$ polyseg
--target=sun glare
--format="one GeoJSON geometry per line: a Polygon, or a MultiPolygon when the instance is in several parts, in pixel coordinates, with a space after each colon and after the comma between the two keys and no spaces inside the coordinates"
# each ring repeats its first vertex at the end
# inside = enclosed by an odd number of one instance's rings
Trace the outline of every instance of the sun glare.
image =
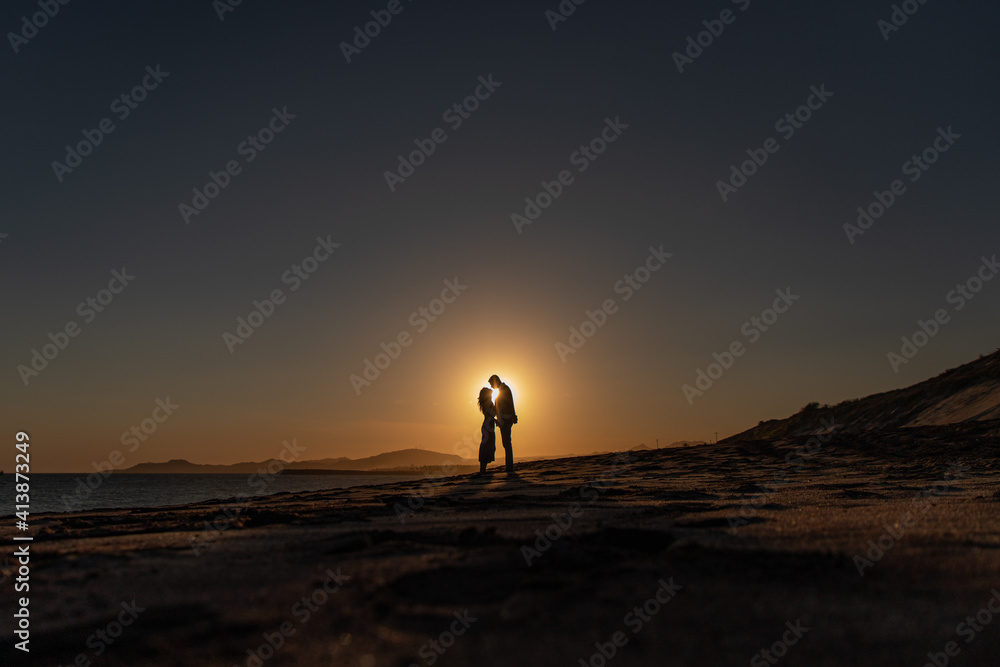
{"type": "Polygon", "coordinates": [[[519,399],[523,399],[521,391],[525,384],[523,375],[517,373],[504,368],[499,369],[488,367],[478,369],[466,376],[464,380],[456,385],[464,388],[461,394],[471,408],[477,411],[476,403],[481,389],[491,389],[491,400],[495,406],[498,393],[498,389],[490,388],[487,379],[496,371],[502,381],[509,386],[516,406],[520,409],[519,399]]]}

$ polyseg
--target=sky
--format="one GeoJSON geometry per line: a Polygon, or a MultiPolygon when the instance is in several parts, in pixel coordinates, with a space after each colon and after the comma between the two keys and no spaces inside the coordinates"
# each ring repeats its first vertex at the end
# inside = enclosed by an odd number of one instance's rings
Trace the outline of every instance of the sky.
{"type": "Polygon", "coordinates": [[[3,216],[0,220],[0,307],[3,313],[0,412],[5,433],[29,432],[35,472],[81,472],[119,452],[123,466],[180,458],[210,464],[268,459],[294,438],[308,459],[366,456],[413,446],[448,453],[480,432],[474,397],[494,372],[511,385],[520,422],[513,431],[514,456],[562,455],[725,437],[813,402],[832,403],[912,384],[998,348],[1000,285],[992,259],[1000,250],[997,222],[1000,139],[996,126],[999,7],[972,2],[909,4],[894,17],[892,3],[620,2],[241,2],[68,3],[49,18],[35,1],[17,0],[2,7],[3,216]]]}

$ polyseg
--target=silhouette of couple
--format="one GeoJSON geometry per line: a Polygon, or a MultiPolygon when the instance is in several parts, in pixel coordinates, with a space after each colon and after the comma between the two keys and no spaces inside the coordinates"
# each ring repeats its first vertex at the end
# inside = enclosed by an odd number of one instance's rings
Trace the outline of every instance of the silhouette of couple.
{"type": "Polygon", "coordinates": [[[479,393],[478,406],[484,417],[482,428],[482,438],[479,452],[480,474],[485,473],[487,464],[495,460],[496,446],[495,426],[499,426],[505,454],[506,473],[514,473],[511,439],[511,429],[518,421],[510,388],[496,375],[492,375],[488,380],[490,387],[483,387],[479,393]],[[493,390],[497,391],[495,404],[492,397],[493,390]]]}

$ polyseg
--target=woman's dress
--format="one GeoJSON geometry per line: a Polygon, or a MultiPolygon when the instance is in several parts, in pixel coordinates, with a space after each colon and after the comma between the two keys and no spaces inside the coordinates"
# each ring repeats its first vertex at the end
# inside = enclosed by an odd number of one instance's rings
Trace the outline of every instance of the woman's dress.
{"type": "Polygon", "coordinates": [[[492,408],[484,416],[484,420],[482,426],[482,438],[479,453],[479,461],[483,464],[492,463],[495,459],[496,446],[495,427],[495,412],[492,408]]]}

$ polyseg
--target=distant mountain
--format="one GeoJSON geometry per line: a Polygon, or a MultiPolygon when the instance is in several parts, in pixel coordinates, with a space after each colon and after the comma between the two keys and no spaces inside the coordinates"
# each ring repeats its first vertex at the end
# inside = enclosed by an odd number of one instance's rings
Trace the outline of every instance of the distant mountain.
{"type": "Polygon", "coordinates": [[[117,471],[124,473],[161,473],[165,474],[186,473],[220,473],[243,472],[246,466],[246,472],[253,472],[261,465],[266,465],[266,461],[261,464],[243,463],[230,465],[215,465],[195,464],[183,459],[174,459],[166,462],[156,462],[142,463],[117,471]]]}
{"type": "MultiPolygon", "coordinates": [[[[451,465],[479,465],[476,461],[449,454],[417,449],[406,449],[358,459],[353,459],[342,457],[303,461],[288,463],[280,462],[283,469],[294,470],[334,470],[357,471],[394,470],[451,465]]],[[[176,474],[189,473],[216,474],[248,474],[256,472],[262,468],[266,469],[275,459],[259,462],[247,462],[225,465],[198,464],[182,459],[175,459],[166,462],[152,463],[141,463],[119,471],[126,473],[145,473],[176,474]]]]}
{"type": "MultiPolygon", "coordinates": [[[[462,465],[478,465],[478,461],[464,458],[451,454],[445,454],[428,450],[416,449],[405,449],[354,460],[348,459],[341,459],[329,468],[333,469],[356,470],[395,469],[414,467],[439,466],[447,464],[462,465]]],[[[300,468],[318,468],[314,461],[308,461],[295,464],[289,467],[300,468]]]]}
{"type": "Polygon", "coordinates": [[[962,422],[1000,419],[1000,350],[909,387],[842,402],[834,406],[821,406],[811,402],[796,414],[783,420],[772,420],[761,422],[755,427],[726,439],[727,441],[773,439],[816,432],[822,425],[822,419],[835,420],[846,432],[918,426],[929,426],[953,424],[962,422]]]}

